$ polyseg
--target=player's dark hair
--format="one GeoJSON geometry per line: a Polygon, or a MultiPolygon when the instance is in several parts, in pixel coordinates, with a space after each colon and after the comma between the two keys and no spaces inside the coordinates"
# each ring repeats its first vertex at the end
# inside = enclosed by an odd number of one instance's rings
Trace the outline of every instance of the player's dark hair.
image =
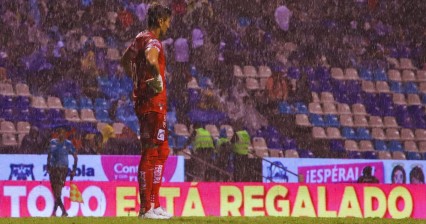
{"type": "Polygon", "coordinates": [[[155,3],[151,5],[148,10],[148,27],[151,28],[158,28],[159,26],[159,20],[162,19],[166,19],[172,16],[172,11],[167,7],[157,3],[155,3]]]}

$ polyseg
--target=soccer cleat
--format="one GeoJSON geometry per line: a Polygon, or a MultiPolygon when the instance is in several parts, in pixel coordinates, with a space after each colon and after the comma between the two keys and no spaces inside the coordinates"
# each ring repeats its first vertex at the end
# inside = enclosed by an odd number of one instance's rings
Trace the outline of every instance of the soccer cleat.
{"type": "Polygon", "coordinates": [[[160,206],[161,207],[156,208],[153,210],[156,215],[160,215],[168,218],[172,218],[173,216],[172,214],[168,213],[165,209],[160,206]]]}
{"type": "Polygon", "coordinates": [[[153,208],[150,209],[150,210],[142,214],[143,213],[139,213],[139,219],[169,219],[169,217],[164,216],[155,214],[153,208]]]}

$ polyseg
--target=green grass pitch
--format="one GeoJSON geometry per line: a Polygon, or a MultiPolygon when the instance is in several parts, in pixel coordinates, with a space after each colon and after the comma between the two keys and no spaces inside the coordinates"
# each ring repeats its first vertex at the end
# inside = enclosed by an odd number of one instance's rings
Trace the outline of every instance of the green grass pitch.
{"type": "Polygon", "coordinates": [[[307,223],[322,224],[365,224],[381,224],[396,223],[400,224],[419,223],[426,223],[426,220],[405,219],[401,220],[389,219],[374,219],[368,218],[364,219],[354,218],[299,218],[277,217],[177,217],[170,220],[140,220],[135,217],[94,218],[86,217],[62,218],[58,218],[8,218],[0,219],[0,224],[31,224],[35,223],[46,224],[77,224],[81,223],[100,224],[113,224],[117,223],[124,224],[136,224],[140,223],[147,224],[173,223],[186,224],[192,224],[205,223],[214,224],[218,223],[225,224],[229,223],[236,224],[268,223],[277,224],[281,223],[290,224],[303,224],[307,223]]]}

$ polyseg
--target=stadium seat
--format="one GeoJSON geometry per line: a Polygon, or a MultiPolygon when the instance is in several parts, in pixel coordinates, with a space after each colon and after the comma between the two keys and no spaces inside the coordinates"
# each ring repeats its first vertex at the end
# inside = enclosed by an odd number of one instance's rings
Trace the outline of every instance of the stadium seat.
{"type": "Polygon", "coordinates": [[[406,98],[405,100],[405,95],[401,93],[396,93],[394,94],[393,95],[393,100],[394,104],[399,105],[406,105],[407,103],[406,98]]]}
{"type": "Polygon", "coordinates": [[[335,68],[331,68],[331,70],[330,70],[332,78],[336,79],[337,80],[341,80],[345,79],[345,77],[342,69],[337,67],[333,67],[335,68]]]}
{"type": "Polygon", "coordinates": [[[376,91],[375,84],[371,81],[362,81],[362,90],[365,92],[371,93],[375,93],[376,91]]]}
{"type": "Polygon", "coordinates": [[[220,134],[218,129],[216,125],[212,124],[207,124],[206,126],[205,124],[205,129],[210,132],[211,136],[215,139],[219,138],[219,136],[220,134]]]}
{"type": "Polygon", "coordinates": [[[243,78],[244,76],[244,74],[240,66],[236,65],[234,65],[233,68],[233,75],[238,78],[243,78]]]}
{"type": "Polygon", "coordinates": [[[13,133],[5,133],[1,134],[1,142],[0,146],[7,147],[17,147],[18,145],[18,141],[15,134],[13,133]]]}
{"type": "Polygon", "coordinates": [[[417,145],[415,141],[411,141],[411,140],[409,141],[404,141],[404,151],[409,152],[417,152],[419,151],[417,145]]]}
{"type": "Polygon", "coordinates": [[[367,68],[362,68],[361,67],[360,72],[359,74],[361,79],[368,81],[372,81],[373,79],[373,73],[367,68]]]}
{"type": "Polygon", "coordinates": [[[370,116],[369,119],[368,123],[369,127],[373,127],[382,128],[384,125],[381,117],[377,116],[370,116]]]}
{"type": "Polygon", "coordinates": [[[421,160],[422,158],[419,152],[406,152],[406,159],[409,160],[421,160]]]}
{"type": "Polygon", "coordinates": [[[278,105],[278,111],[282,114],[293,114],[293,110],[291,105],[287,102],[285,101],[281,101],[278,105]]]}
{"type": "Polygon", "coordinates": [[[234,130],[232,126],[231,125],[223,124],[220,126],[220,130],[225,129],[226,131],[227,138],[230,139],[234,136],[234,130]]]}
{"type": "Polygon", "coordinates": [[[17,122],[17,133],[20,134],[28,134],[30,130],[31,126],[29,122],[22,121],[18,121],[20,122],[17,122]]]}
{"type": "Polygon", "coordinates": [[[390,88],[391,92],[396,93],[403,93],[405,92],[404,87],[401,82],[397,82],[393,81],[394,82],[390,82],[390,88]]]}
{"type": "Polygon", "coordinates": [[[347,152],[348,151],[360,151],[358,145],[356,141],[352,140],[345,140],[344,145],[344,146],[347,152]]]}
{"type": "Polygon", "coordinates": [[[389,140],[399,140],[400,138],[400,133],[398,129],[394,128],[387,128],[385,131],[386,139],[389,140]]]}
{"type": "Polygon", "coordinates": [[[337,115],[329,114],[325,115],[324,114],[325,126],[332,127],[340,127],[340,125],[337,115]]]}
{"type": "Polygon", "coordinates": [[[352,114],[350,107],[348,104],[340,103],[338,104],[337,105],[338,113],[342,115],[345,114],[343,115],[348,115],[352,114]]]}
{"type": "Polygon", "coordinates": [[[285,153],[285,158],[299,158],[299,155],[297,151],[295,150],[289,149],[291,150],[286,150],[285,153]]]}
{"type": "Polygon", "coordinates": [[[352,106],[352,110],[353,114],[358,115],[366,115],[367,113],[364,105],[359,103],[354,104],[352,106]]]}
{"type": "Polygon", "coordinates": [[[328,127],[327,129],[326,127],[326,132],[328,140],[329,139],[341,139],[342,137],[339,129],[335,127],[328,127]]]}
{"type": "Polygon", "coordinates": [[[346,68],[345,70],[344,79],[349,80],[358,80],[361,78],[359,78],[357,70],[353,68],[346,68]]]}
{"type": "Polygon", "coordinates": [[[297,149],[298,155],[299,153],[299,158],[315,158],[314,154],[309,150],[305,149],[297,149]]]}
{"type": "Polygon", "coordinates": [[[355,129],[353,129],[349,127],[343,127],[342,130],[342,137],[346,138],[347,139],[357,139],[357,136],[354,130],[355,129]]]}
{"type": "Polygon", "coordinates": [[[187,88],[190,89],[201,89],[199,85],[198,84],[197,79],[193,77],[187,84],[187,88]]]}
{"type": "Polygon", "coordinates": [[[397,70],[392,69],[388,71],[388,78],[390,81],[397,82],[401,82],[402,80],[400,72],[397,70]]]}
{"type": "Polygon", "coordinates": [[[344,146],[344,145],[343,141],[339,140],[331,140],[330,143],[330,151],[333,152],[338,153],[345,152],[346,150],[344,146]]]}
{"type": "Polygon", "coordinates": [[[92,109],[94,108],[92,100],[89,98],[84,96],[80,98],[80,109],[92,109]]]}
{"type": "Polygon", "coordinates": [[[29,88],[27,84],[19,83],[15,85],[16,93],[16,95],[20,96],[24,96],[27,97],[31,96],[31,94],[29,90],[29,88]]]}
{"type": "Polygon", "coordinates": [[[334,103],[335,101],[333,94],[330,92],[323,92],[321,93],[321,97],[320,101],[323,103],[334,103]]]}
{"type": "Polygon", "coordinates": [[[244,66],[243,69],[243,73],[245,77],[247,77],[256,78],[258,75],[255,67],[250,65],[248,66],[244,66]]]}
{"type": "Polygon", "coordinates": [[[270,137],[266,138],[266,141],[268,149],[281,150],[283,150],[283,145],[281,139],[277,136],[272,136],[274,137],[270,137]]]}
{"type": "Polygon", "coordinates": [[[385,117],[384,118],[384,126],[387,128],[397,128],[398,126],[397,122],[396,121],[395,117],[387,116],[385,117]]]}
{"type": "Polygon", "coordinates": [[[0,95],[13,96],[15,95],[12,84],[6,83],[0,83],[0,95]]]}
{"type": "Polygon", "coordinates": [[[267,66],[261,65],[263,66],[259,66],[258,71],[259,69],[258,76],[262,78],[267,78],[272,75],[272,73],[271,69],[267,66]]]}
{"type": "Polygon", "coordinates": [[[374,140],[374,146],[375,150],[380,151],[387,151],[388,149],[388,148],[385,141],[381,140],[374,140]]]}
{"type": "Polygon", "coordinates": [[[15,101],[13,97],[14,96],[6,96],[0,95],[0,108],[3,109],[12,109],[16,106],[15,101]]]}
{"type": "Polygon", "coordinates": [[[95,113],[96,120],[106,123],[112,123],[114,122],[110,119],[108,111],[105,109],[97,109],[96,108],[95,113]]]}
{"type": "Polygon", "coordinates": [[[366,116],[362,115],[354,115],[353,117],[354,123],[354,127],[367,127],[369,126],[366,116]]]}
{"type": "MultiPolygon", "coordinates": [[[[277,158],[281,157],[284,157],[284,154],[282,150],[270,149],[268,150],[269,156],[270,157],[279,157],[277,158]]],[[[257,151],[256,148],[255,151],[257,151]]]]}
{"type": "Polygon", "coordinates": [[[406,160],[406,154],[405,156],[404,152],[399,151],[395,151],[393,152],[392,153],[392,159],[397,160],[406,160]]]}
{"type": "Polygon", "coordinates": [[[417,81],[416,78],[416,77],[413,71],[411,70],[404,70],[402,73],[402,81],[407,82],[413,82],[417,81]]]}
{"type": "Polygon", "coordinates": [[[402,131],[401,132],[400,135],[401,133],[400,139],[403,140],[407,141],[408,140],[414,140],[415,138],[414,134],[411,129],[409,129],[404,128],[400,130],[402,131]]]}
{"type": "Polygon", "coordinates": [[[45,109],[48,108],[48,107],[44,98],[40,96],[33,96],[31,102],[31,106],[35,108],[41,108],[45,109]]]}
{"type": "Polygon", "coordinates": [[[356,133],[357,139],[364,140],[368,140],[372,139],[370,132],[367,128],[357,128],[356,133]]]}
{"type": "Polygon", "coordinates": [[[369,159],[373,160],[378,158],[378,152],[374,151],[362,151],[361,154],[364,159],[369,159]]]}
{"type": "Polygon", "coordinates": [[[393,151],[391,152],[398,151],[403,151],[403,149],[402,145],[400,141],[392,140],[388,142],[387,146],[388,150],[393,151]]]}
{"type": "Polygon", "coordinates": [[[353,127],[354,125],[353,119],[351,115],[346,115],[346,114],[344,115],[340,115],[340,121],[339,119],[341,126],[348,127],[353,127]]]}
{"type": "Polygon", "coordinates": [[[81,109],[81,121],[90,122],[97,122],[97,120],[92,110],[90,109],[81,109]]]}
{"type": "Polygon", "coordinates": [[[310,123],[314,126],[323,127],[325,127],[325,123],[322,116],[317,114],[310,114],[309,121],[310,119],[310,123]]]}
{"type": "Polygon", "coordinates": [[[109,110],[111,105],[110,104],[106,99],[102,98],[96,98],[95,101],[95,110],[109,110]]]}
{"type": "Polygon", "coordinates": [[[267,150],[268,148],[268,147],[264,138],[262,137],[253,137],[252,141],[252,145],[254,150],[267,150]]]}
{"type": "Polygon", "coordinates": [[[374,151],[374,147],[372,142],[368,140],[363,140],[359,142],[359,149],[362,151],[374,151]]]}
{"type": "Polygon", "coordinates": [[[400,67],[398,68],[403,69],[417,69],[413,64],[411,60],[412,59],[406,58],[400,58],[400,67]]]}
{"type": "Polygon", "coordinates": [[[376,69],[375,71],[374,69],[373,76],[374,80],[379,81],[387,81],[388,79],[386,73],[384,69],[376,69]]]}
{"type": "Polygon", "coordinates": [[[421,102],[420,98],[418,94],[408,94],[407,97],[407,104],[410,105],[422,105],[422,100],[421,102]]]}
{"type": "Polygon", "coordinates": [[[426,130],[424,129],[416,129],[414,133],[415,133],[415,139],[418,140],[425,141],[426,139],[426,130]]]}
{"type": "Polygon", "coordinates": [[[315,92],[311,92],[312,100],[313,103],[320,103],[320,99],[318,95],[319,94],[315,92]]]}
{"type": "Polygon", "coordinates": [[[300,102],[296,102],[294,105],[294,109],[296,114],[307,114],[309,112],[307,107],[304,103],[300,102]]]}
{"type": "Polygon", "coordinates": [[[333,103],[324,103],[323,106],[323,113],[326,114],[337,114],[337,110],[335,104],[333,103]]]}
{"type": "Polygon", "coordinates": [[[321,109],[321,104],[319,103],[309,103],[309,104],[308,108],[310,113],[317,114],[323,114],[322,107],[321,109]]]}
{"type": "Polygon", "coordinates": [[[189,137],[190,135],[190,134],[185,124],[177,123],[174,126],[174,133],[178,136],[182,136],[189,137]]]}
{"type": "Polygon", "coordinates": [[[404,85],[404,89],[406,94],[417,94],[419,93],[419,89],[416,83],[412,82],[406,82],[404,85]]]}
{"type": "Polygon", "coordinates": [[[60,99],[56,97],[48,96],[47,100],[47,104],[48,108],[53,109],[63,109],[63,107],[60,99]]]}
{"type": "Polygon", "coordinates": [[[247,78],[245,82],[246,86],[246,89],[249,90],[259,90],[260,88],[260,86],[258,80],[254,78],[247,78]]]}
{"type": "Polygon", "coordinates": [[[305,114],[296,114],[296,120],[295,118],[296,125],[300,126],[304,126],[307,127],[312,126],[307,115],[305,114]]]}
{"type": "Polygon", "coordinates": [[[426,70],[417,70],[416,76],[416,80],[420,82],[425,82],[426,80],[426,70]]]}
{"type": "Polygon", "coordinates": [[[15,104],[15,108],[26,109],[28,109],[30,105],[30,98],[26,96],[18,96],[13,98],[16,100],[14,100],[15,104]]]}
{"type": "Polygon", "coordinates": [[[71,97],[68,97],[64,98],[63,102],[63,107],[67,109],[78,109],[78,105],[76,99],[75,99],[71,97]]]}
{"type": "Polygon", "coordinates": [[[72,122],[79,122],[80,120],[80,118],[77,110],[75,109],[65,109],[65,119],[72,122]]]}
{"type": "Polygon", "coordinates": [[[376,84],[376,91],[379,93],[388,93],[390,92],[390,88],[387,82],[385,81],[377,81],[376,84]]]}
{"type": "Polygon", "coordinates": [[[16,129],[14,123],[10,121],[2,121],[0,124],[0,132],[1,134],[6,133],[10,133],[14,134],[16,133],[16,129]]]}
{"type": "Polygon", "coordinates": [[[126,127],[125,124],[124,124],[120,122],[116,122],[112,124],[114,125],[112,126],[114,130],[114,133],[117,135],[121,135],[123,133],[123,129],[126,127]]]}
{"type": "Polygon", "coordinates": [[[327,137],[327,135],[324,129],[325,128],[319,127],[313,127],[312,130],[312,137],[315,139],[326,139],[327,137]]]}
{"type": "Polygon", "coordinates": [[[48,118],[47,119],[47,114],[45,109],[41,108],[30,108],[29,113],[29,122],[33,124],[33,123],[38,124],[46,122],[48,118]]]}
{"type": "Polygon", "coordinates": [[[388,160],[392,159],[392,157],[390,153],[391,152],[383,151],[379,151],[378,154],[378,159],[383,160],[388,160]]]}

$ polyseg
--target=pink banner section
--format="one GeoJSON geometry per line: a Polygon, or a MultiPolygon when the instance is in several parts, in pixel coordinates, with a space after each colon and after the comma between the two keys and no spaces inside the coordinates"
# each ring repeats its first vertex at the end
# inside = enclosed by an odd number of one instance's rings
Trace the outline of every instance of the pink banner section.
{"type": "MultiPolygon", "coordinates": [[[[113,181],[137,181],[138,166],[140,161],[140,156],[102,156],[101,158],[102,166],[106,176],[107,176],[108,180],[113,181]]],[[[170,156],[167,160],[165,165],[165,169],[163,173],[163,182],[170,182],[174,174],[175,175],[179,175],[179,173],[176,173],[178,166],[178,157],[174,156],[170,156]]],[[[183,172],[181,176],[183,177],[183,172]]]]}
{"type": "Polygon", "coordinates": [[[362,176],[362,172],[365,167],[370,166],[372,167],[372,173],[379,181],[379,183],[384,183],[384,167],[382,162],[370,162],[366,163],[357,163],[326,165],[302,166],[298,166],[298,174],[302,176],[306,183],[352,183],[357,182],[358,178],[362,176]]]}
{"type": "MultiPolygon", "coordinates": [[[[312,184],[308,185],[296,184],[229,183],[167,183],[162,187],[160,192],[162,205],[170,212],[177,216],[265,216],[318,217],[356,217],[407,218],[426,219],[426,188],[422,185],[401,185],[379,184],[375,185],[353,184],[312,184]]],[[[68,197],[69,193],[69,184],[63,191],[66,208],[70,216],[136,216],[139,205],[137,194],[137,186],[135,182],[75,182],[82,194],[83,203],[70,202],[68,197]]],[[[0,183],[0,217],[37,217],[50,216],[54,202],[48,182],[41,182],[5,181],[0,183]]]]}

